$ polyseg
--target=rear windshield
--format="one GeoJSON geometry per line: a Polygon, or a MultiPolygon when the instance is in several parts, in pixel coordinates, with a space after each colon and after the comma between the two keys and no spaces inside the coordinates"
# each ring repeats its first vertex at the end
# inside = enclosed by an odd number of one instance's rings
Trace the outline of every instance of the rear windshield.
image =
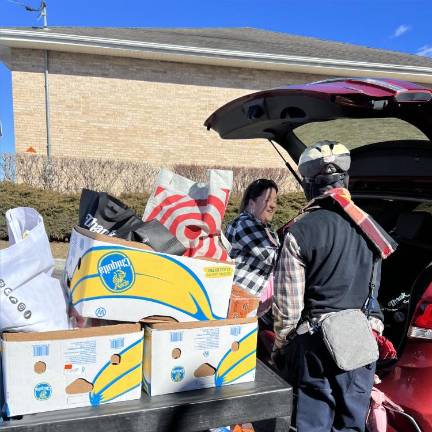
{"type": "Polygon", "coordinates": [[[340,142],[350,149],[369,144],[386,141],[413,140],[426,140],[428,139],[422,132],[412,125],[402,120],[395,118],[370,118],[366,119],[340,119],[323,122],[308,123],[295,129],[294,132],[301,141],[307,146],[309,146],[320,140],[327,140],[340,142]]]}

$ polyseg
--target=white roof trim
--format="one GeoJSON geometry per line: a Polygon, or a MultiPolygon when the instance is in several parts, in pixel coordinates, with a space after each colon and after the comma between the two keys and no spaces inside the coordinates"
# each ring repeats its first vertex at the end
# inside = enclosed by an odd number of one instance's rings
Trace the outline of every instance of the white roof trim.
{"type": "Polygon", "coordinates": [[[432,67],[387,64],[323,58],[272,54],[208,48],[113,39],[56,33],[51,30],[26,30],[0,29],[0,45],[13,48],[45,49],[50,50],[147,59],[223,66],[285,71],[344,76],[348,75],[390,77],[428,83],[432,83],[432,67]]]}

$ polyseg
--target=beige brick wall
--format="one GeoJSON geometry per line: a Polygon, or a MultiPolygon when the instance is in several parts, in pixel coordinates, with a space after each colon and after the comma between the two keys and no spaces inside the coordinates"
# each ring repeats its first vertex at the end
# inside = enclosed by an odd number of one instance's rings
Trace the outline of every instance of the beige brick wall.
{"type": "MultiPolygon", "coordinates": [[[[251,141],[233,141],[221,140],[215,132],[206,130],[203,126],[204,120],[216,109],[230,100],[256,90],[323,79],[323,76],[306,75],[248,69],[230,68],[135,59],[54,52],[50,52],[49,94],[51,109],[51,139],[53,155],[143,160],[159,166],[168,166],[174,163],[185,163],[279,167],[283,165],[268,142],[263,140],[251,141]]],[[[12,53],[12,62],[8,65],[12,68],[16,151],[24,151],[30,146],[36,149],[38,154],[46,154],[46,135],[44,102],[43,51],[16,49],[12,53]]]]}

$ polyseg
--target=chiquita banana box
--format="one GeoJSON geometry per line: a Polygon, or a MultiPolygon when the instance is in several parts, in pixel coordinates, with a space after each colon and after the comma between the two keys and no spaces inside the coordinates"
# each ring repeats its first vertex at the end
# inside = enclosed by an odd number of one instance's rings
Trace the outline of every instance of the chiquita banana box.
{"type": "Polygon", "coordinates": [[[81,316],[119,321],[137,322],[147,317],[170,317],[178,321],[197,321],[225,319],[227,315],[234,272],[234,264],[225,262],[171,255],[155,252],[143,244],[126,241],[94,233],[76,226],[72,233],[69,252],[66,264],[65,275],[71,302],[81,316]]]}
{"type": "Polygon", "coordinates": [[[8,416],[12,416],[78,407],[91,406],[120,401],[139,399],[141,395],[142,379],[143,333],[139,324],[122,324],[109,326],[71,330],[36,333],[4,333],[2,337],[2,353],[5,400],[4,412],[8,416]]]}
{"type": "Polygon", "coordinates": [[[152,396],[185,391],[254,381],[256,364],[257,326],[256,318],[246,318],[217,321],[211,321],[196,323],[157,323],[145,327],[144,346],[143,386],[147,393],[152,396]]]}

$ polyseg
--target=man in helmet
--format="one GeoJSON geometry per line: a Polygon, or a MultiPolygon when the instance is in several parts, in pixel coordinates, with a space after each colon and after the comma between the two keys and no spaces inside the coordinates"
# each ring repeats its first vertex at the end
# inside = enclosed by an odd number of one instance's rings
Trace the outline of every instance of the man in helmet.
{"type": "MultiPolygon", "coordinates": [[[[274,301],[273,305],[275,344],[272,357],[279,366],[290,373],[286,376],[297,390],[297,411],[296,424],[298,432],[353,431],[363,431],[374,377],[375,363],[347,372],[339,369],[325,346],[317,325],[326,314],[348,309],[361,309],[369,295],[369,285],[375,256],[387,257],[397,246],[372,219],[352,202],[347,188],[350,156],[347,147],[335,142],[321,141],[305,150],[299,161],[299,171],[303,178],[303,185],[306,196],[310,202],[292,224],[288,224],[275,273],[274,301]],[[364,232],[364,220],[368,220],[368,230],[364,232]]],[[[370,315],[371,327],[380,334],[383,330],[382,315],[377,305],[370,315]]],[[[377,258],[376,263],[379,273],[381,260],[377,258]]]]}
{"type": "Polygon", "coordinates": [[[299,171],[303,178],[303,186],[307,200],[311,200],[321,195],[326,191],[335,188],[348,188],[348,176],[347,172],[350,166],[350,152],[345,146],[336,142],[326,141],[320,141],[303,152],[299,160],[299,171]]]}

